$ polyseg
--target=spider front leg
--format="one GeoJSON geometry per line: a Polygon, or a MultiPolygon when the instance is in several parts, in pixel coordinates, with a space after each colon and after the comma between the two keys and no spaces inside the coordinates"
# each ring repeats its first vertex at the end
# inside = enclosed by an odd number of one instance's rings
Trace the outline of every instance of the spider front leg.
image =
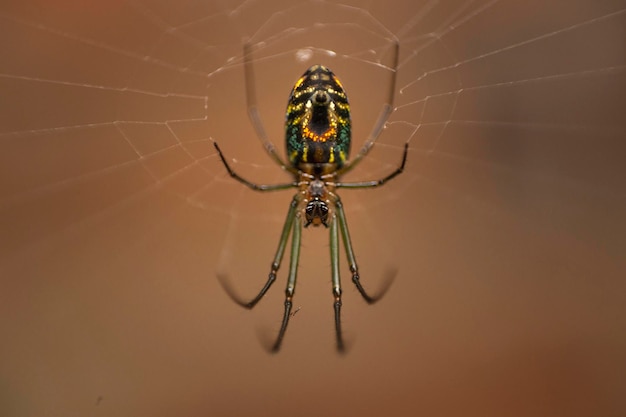
{"type": "Polygon", "coordinates": [[[292,299],[295,293],[295,289],[301,242],[302,222],[299,213],[296,213],[295,220],[293,225],[292,242],[288,280],[285,292],[284,313],[279,332],[275,342],[271,350],[274,353],[278,352],[285,334],[291,315],[292,303],[292,299]]]}
{"type": "Polygon", "coordinates": [[[345,214],[342,203],[338,196],[335,196],[335,208],[336,206],[338,224],[342,237],[349,265],[349,268],[352,274],[352,280],[359,292],[366,302],[370,304],[374,303],[384,296],[391,283],[390,279],[377,296],[372,296],[367,293],[361,284],[358,269],[349,233],[345,214]]]}
{"type": "Polygon", "coordinates": [[[227,282],[224,277],[218,276],[220,282],[227,293],[236,303],[245,308],[252,309],[264,296],[275,281],[277,272],[281,264],[290,232],[292,235],[292,240],[290,264],[287,286],[285,292],[285,309],[279,333],[275,342],[271,349],[272,353],[279,350],[286,331],[289,320],[291,316],[292,303],[292,299],[295,293],[295,289],[301,242],[302,221],[298,212],[298,208],[301,198],[301,194],[297,193],[292,200],[287,215],[281,234],[279,242],[266,283],[255,297],[249,301],[245,301],[238,297],[227,282]]]}
{"type": "Polygon", "coordinates": [[[350,270],[352,274],[352,280],[362,297],[370,304],[379,300],[386,292],[390,286],[391,280],[386,284],[378,295],[372,296],[367,293],[361,284],[357,265],[350,238],[344,211],[342,203],[338,196],[333,195],[336,212],[332,214],[330,225],[330,245],[331,267],[331,273],[333,290],[337,350],[341,353],[345,353],[345,347],[343,339],[341,324],[342,291],[340,279],[339,262],[339,231],[343,240],[348,260],[350,270]]]}
{"type": "Polygon", "coordinates": [[[298,193],[292,200],[284,223],[279,242],[270,270],[267,281],[257,295],[251,301],[245,301],[237,296],[223,276],[218,275],[219,280],[224,289],[233,301],[245,308],[252,309],[261,299],[264,296],[276,279],[276,275],[282,261],[284,255],[284,251],[292,228],[300,200],[300,196],[298,193]]]}
{"type": "Polygon", "coordinates": [[[342,335],[341,324],[341,320],[340,316],[342,303],[341,298],[342,292],[340,278],[338,248],[338,222],[337,217],[334,213],[331,218],[330,231],[330,246],[331,268],[331,273],[333,289],[334,303],[335,319],[336,335],[337,349],[340,353],[344,353],[345,349],[342,335]]]}

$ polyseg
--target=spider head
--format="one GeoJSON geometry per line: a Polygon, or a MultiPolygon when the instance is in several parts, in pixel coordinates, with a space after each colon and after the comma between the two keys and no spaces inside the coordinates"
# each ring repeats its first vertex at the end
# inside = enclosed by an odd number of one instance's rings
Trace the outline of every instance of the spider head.
{"type": "Polygon", "coordinates": [[[305,214],[306,222],[304,226],[305,228],[312,224],[315,228],[321,225],[328,227],[327,221],[328,219],[329,210],[328,206],[325,201],[321,200],[319,197],[315,197],[310,201],[309,201],[305,208],[305,214]]]}

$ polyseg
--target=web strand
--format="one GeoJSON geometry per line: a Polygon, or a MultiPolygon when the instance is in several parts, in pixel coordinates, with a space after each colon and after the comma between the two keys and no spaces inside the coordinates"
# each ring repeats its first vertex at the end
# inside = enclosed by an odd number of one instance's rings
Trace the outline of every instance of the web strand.
{"type": "MultiPolygon", "coordinates": [[[[10,99],[16,101],[36,91],[60,107],[66,105],[64,98],[89,101],[91,112],[60,112],[58,117],[39,118],[22,103],[21,122],[9,119],[0,132],[0,145],[11,151],[25,138],[43,143],[79,135],[110,134],[111,143],[125,144],[126,149],[110,159],[108,165],[74,170],[64,178],[41,176],[0,196],[0,207],[11,207],[42,198],[78,184],[85,184],[137,166],[149,179],[143,191],[167,189],[192,206],[220,213],[243,212],[246,199],[224,200],[213,198],[221,187],[234,188],[238,186],[227,181],[212,146],[213,140],[224,142],[236,168],[274,181],[284,178],[261,153],[251,128],[246,126],[241,88],[243,76],[242,38],[256,45],[253,61],[258,70],[260,112],[268,128],[268,135],[278,150],[282,148],[281,123],[284,101],[291,79],[296,80],[304,65],[320,60],[329,62],[346,81],[355,111],[355,147],[360,145],[381,95],[390,70],[389,53],[390,40],[399,39],[401,54],[395,109],[368,161],[353,174],[371,176],[392,166],[406,141],[410,142],[410,154],[426,158],[447,157],[474,160],[450,148],[450,131],[479,126],[484,130],[506,129],[518,132],[586,132],[614,136],[623,132],[623,125],[616,118],[568,120],[564,118],[516,120],[484,116],[472,110],[510,92],[529,98],[538,86],[573,86],[605,82],[613,77],[623,77],[626,67],[623,56],[608,53],[598,58],[558,65],[565,58],[554,58],[554,65],[527,64],[545,52],[545,48],[584,37],[608,43],[612,34],[607,27],[618,26],[626,16],[626,9],[608,6],[594,14],[565,16],[557,25],[539,27],[525,37],[504,36],[490,48],[472,46],[473,54],[468,55],[461,40],[478,25],[504,13],[504,3],[497,1],[464,1],[446,9],[439,2],[429,1],[411,11],[400,24],[392,27],[372,8],[318,1],[302,1],[257,17],[258,2],[247,1],[231,8],[207,9],[200,15],[167,16],[148,2],[137,1],[121,12],[134,14],[136,29],[157,34],[140,47],[126,47],[107,38],[102,28],[91,30],[66,27],[16,10],[0,12],[0,19],[10,27],[35,38],[44,36],[59,51],[81,47],[87,57],[108,57],[122,76],[98,72],[82,74],[74,71],[75,63],[65,63],[72,72],[21,65],[22,55],[0,66],[0,83],[12,87],[10,99]],[[487,69],[518,60],[528,68],[489,73],[487,69]],[[361,71],[376,82],[353,82],[351,75],[361,71]],[[230,28],[217,38],[204,36],[217,26],[230,28]],[[342,35],[360,39],[352,47],[341,43],[342,35]],[[316,12],[306,21],[299,17],[314,4],[316,12]],[[150,135],[158,132],[161,141],[150,141],[150,135]],[[226,118],[226,109],[239,108],[226,118]]],[[[424,173],[408,164],[409,182],[425,180],[424,173]]],[[[400,200],[400,193],[390,188],[381,201],[400,200]]],[[[498,163],[473,160],[494,166],[498,163]]],[[[22,166],[30,165],[27,157],[22,166]]]]}

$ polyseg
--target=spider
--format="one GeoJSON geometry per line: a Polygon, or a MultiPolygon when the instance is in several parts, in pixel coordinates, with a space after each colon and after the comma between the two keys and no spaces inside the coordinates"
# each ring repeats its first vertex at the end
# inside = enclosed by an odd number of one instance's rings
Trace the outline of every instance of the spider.
{"type": "Polygon", "coordinates": [[[266,283],[255,297],[249,301],[239,299],[220,276],[220,281],[228,294],[239,305],[251,309],[259,302],[275,281],[289,238],[291,233],[291,251],[282,322],[271,352],[277,352],[280,348],[291,316],[292,302],[295,292],[302,228],[323,226],[330,231],[330,249],[332,288],[337,350],[343,353],[345,349],[341,327],[342,292],[339,267],[339,234],[343,242],[353,282],[364,300],[370,304],[376,302],[385,292],[386,288],[376,296],[369,295],[362,286],[346,220],[343,204],[335,190],[342,188],[370,188],[380,186],[403,172],[408,152],[408,141],[405,145],[401,161],[397,168],[382,179],[362,182],[341,182],[340,177],[355,167],[368,153],[376,141],[392,111],[396,80],[399,44],[395,41],[393,47],[393,71],[387,99],[371,132],[355,158],[348,162],[351,139],[350,110],[346,94],[341,83],[331,70],[321,65],[313,65],[296,81],[288,101],[285,126],[287,155],[289,164],[285,164],[266,135],[256,104],[253,70],[248,43],[244,47],[244,67],[248,114],[255,131],[269,155],[280,167],[293,175],[293,182],[268,185],[257,184],[243,178],[232,169],[215,141],[214,146],[229,175],[252,190],[265,192],[293,188],[299,189],[291,201],[266,283]]]}

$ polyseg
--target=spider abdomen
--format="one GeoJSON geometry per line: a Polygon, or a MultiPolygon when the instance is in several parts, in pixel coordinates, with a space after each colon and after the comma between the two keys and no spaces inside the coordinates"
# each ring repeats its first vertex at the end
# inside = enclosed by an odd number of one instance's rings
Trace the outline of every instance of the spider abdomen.
{"type": "Polygon", "coordinates": [[[289,98],[286,115],[286,144],[289,161],[292,166],[306,172],[310,170],[320,170],[324,166],[332,165],[336,170],[344,165],[349,156],[351,135],[350,116],[350,110],[348,100],[341,84],[335,75],[326,67],[319,65],[314,65],[308,69],[294,85],[289,98]]]}

